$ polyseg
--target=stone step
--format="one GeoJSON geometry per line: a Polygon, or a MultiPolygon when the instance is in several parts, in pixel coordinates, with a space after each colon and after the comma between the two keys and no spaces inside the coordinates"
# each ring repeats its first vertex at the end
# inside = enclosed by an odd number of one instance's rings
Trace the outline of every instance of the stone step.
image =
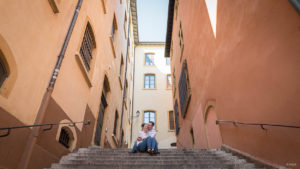
{"type": "MultiPolygon", "coordinates": [[[[225,159],[225,157],[221,157],[215,156],[214,157],[206,156],[201,157],[193,156],[189,157],[185,156],[158,156],[160,155],[152,156],[148,155],[147,157],[143,156],[119,156],[118,159],[129,160],[138,160],[147,158],[148,159],[153,159],[157,160],[170,159],[177,160],[188,159],[205,160],[214,160],[225,159]]],[[[116,159],[116,157],[114,156],[104,156],[100,158],[96,156],[65,156],[61,159],[69,160],[67,159],[72,160],[81,159],[86,160],[90,159],[93,160],[102,159],[100,160],[116,159]]],[[[233,156],[231,157],[226,157],[226,159],[238,159],[238,158],[233,156]]]]}
{"type": "Polygon", "coordinates": [[[52,164],[51,169],[138,169],[136,168],[143,169],[187,169],[211,168],[230,169],[254,169],[255,165],[251,163],[247,163],[247,161],[234,156],[230,153],[214,149],[213,150],[197,149],[160,149],[160,154],[154,155],[152,156],[147,153],[131,153],[131,149],[106,149],[94,147],[88,148],[81,148],[74,152],[62,157],[59,164],[52,164]]]}
{"type": "MultiPolygon", "coordinates": [[[[202,165],[196,164],[198,165],[190,164],[183,164],[179,165],[173,164],[161,164],[143,165],[144,164],[136,165],[130,165],[132,164],[127,165],[123,164],[117,165],[110,165],[112,164],[104,165],[106,164],[98,165],[78,165],[66,164],[62,165],[58,164],[53,164],[51,168],[52,169],[201,169],[238,169],[238,168],[231,165],[217,165],[213,164],[209,165],[204,164],[202,165]]],[[[252,169],[254,168],[243,167],[243,169],[252,169]]]]}

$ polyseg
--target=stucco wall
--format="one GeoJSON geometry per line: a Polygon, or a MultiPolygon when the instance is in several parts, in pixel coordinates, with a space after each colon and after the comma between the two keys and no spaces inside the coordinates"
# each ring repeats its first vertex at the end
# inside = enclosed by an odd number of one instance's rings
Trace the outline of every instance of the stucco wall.
{"type": "MultiPolygon", "coordinates": [[[[183,60],[187,60],[192,95],[185,120],[180,117],[180,132],[178,138],[178,147],[189,147],[208,148],[204,120],[206,109],[209,105],[214,105],[217,120],[231,120],[245,122],[282,124],[299,126],[299,119],[300,82],[298,77],[300,73],[300,62],[299,51],[300,37],[299,24],[300,18],[296,11],[288,1],[275,0],[267,0],[263,1],[257,0],[250,1],[244,0],[218,0],[215,12],[209,1],[199,0],[179,1],[178,16],[174,18],[172,39],[173,43],[172,69],[176,68],[176,83],[178,84],[181,68],[179,40],[178,36],[180,21],[182,25],[184,44],[183,60]],[[195,146],[191,142],[191,136],[189,132],[192,126],[195,136],[195,146]],[[216,16],[216,26],[214,22],[212,15],[216,16]],[[217,27],[215,35],[213,26],[217,27]]],[[[258,126],[235,126],[231,124],[221,124],[220,128],[222,139],[222,143],[267,161],[283,165],[290,163],[300,164],[299,129],[267,127],[267,130],[263,130],[258,126]]],[[[179,100],[177,87],[175,99],[179,100]]]]}
{"type": "MultiPolygon", "coordinates": [[[[119,113],[119,124],[121,119],[123,90],[119,83],[119,78],[121,54],[123,54],[125,66],[127,47],[126,49],[128,35],[124,36],[128,26],[124,24],[125,11],[128,18],[129,13],[128,1],[110,0],[104,4],[100,1],[83,1],[77,20],[72,33],[48,107],[45,107],[45,115],[41,123],[57,123],[62,120],[77,121],[89,120],[93,123],[88,128],[76,124],[77,142],[75,148],[86,147],[94,144],[95,124],[98,116],[104,77],[107,76],[111,88],[107,98],[109,104],[105,111],[103,128],[100,146],[104,146],[104,139],[106,135],[108,145],[114,148],[117,147],[112,138],[116,109],[119,113]],[[93,52],[92,67],[90,71],[86,72],[78,56],[86,27],[89,21],[95,37],[96,47],[93,52]],[[110,37],[114,14],[118,28],[116,32],[113,53],[110,37]]],[[[59,13],[54,13],[48,1],[39,1],[33,2],[26,0],[22,0],[0,1],[0,48],[8,63],[10,74],[0,89],[0,104],[1,108],[0,121],[0,127],[27,125],[34,123],[60,51],[76,7],[77,1],[56,1],[59,9],[59,13]]],[[[39,133],[28,168],[38,168],[47,167],[69,151],[59,144],[56,139],[57,127],[48,132],[39,133]],[[46,161],[38,164],[33,161],[38,158],[42,158],[46,161]]],[[[0,167],[12,169],[18,166],[29,136],[30,129],[11,130],[13,134],[0,140],[1,147],[0,152],[0,167]],[[16,139],[24,140],[23,145],[17,145],[16,139]]],[[[124,108],[123,125],[125,138],[128,134],[127,126],[128,122],[127,114],[128,108],[124,108]]],[[[132,80],[128,80],[128,88],[131,88],[132,80]]],[[[117,135],[118,141],[120,134],[119,125],[117,135]]],[[[133,69],[130,64],[127,69],[133,69]]],[[[133,39],[130,44],[133,46],[133,39]]]]}
{"type": "Polygon", "coordinates": [[[136,140],[138,132],[142,128],[140,127],[144,120],[144,111],[156,111],[156,124],[157,134],[156,138],[159,143],[159,148],[171,148],[170,144],[176,141],[175,132],[169,130],[169,116],[168,112],[173,110],[172,105],[172,94],[170,89],[167,89],[167,74],[170,74],[170,66],[166,66],[166,60],[164,56],[164,45],[138,45],[136,48],[136,56],[135,78],[134,101],[134,116],[136,111],[140,110],[140,117],[133,119],[133,142],[136,140]],[[144,74],[148,73],[155,74],[156,84],[156,89],[144,89],[144,74]],[[154,60],[155,66],[149,66],[145,65],[145,53],[155,53],[154,60]]]}

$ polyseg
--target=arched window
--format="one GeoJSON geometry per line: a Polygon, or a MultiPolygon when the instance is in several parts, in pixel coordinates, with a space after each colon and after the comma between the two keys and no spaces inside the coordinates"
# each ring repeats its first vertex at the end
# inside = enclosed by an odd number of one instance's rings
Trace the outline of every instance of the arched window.
{"type": "Polygon", "coordinates": [[[5,59],[4,61],[5,58],[1,50],[0,51],[0,87],[1,87],[3,83],[8,76],[9,74],[8,75],[8,70],[5,63],[5,59]]]}
{"type": "Polygon", "coordinates": [[[70,148],[72,143],[74,139],[72,133],[70,129],[67,128],[69,127],[62,127],[61,130],[59,139],[59,143],[60,143],[67,148],[70,148]]]}
{"type": "Polygon", "coordinates": [[[84,62],[84,64],[87,70],[89,71],[91,69],[90,67],[90,63],[93,57],[92,54],[94,48],[96,48],[95,38],[92,29],[91,25],[88,23],[86,27],[84,35],[81,46],[80,50],[80,54],[84,62]]]}

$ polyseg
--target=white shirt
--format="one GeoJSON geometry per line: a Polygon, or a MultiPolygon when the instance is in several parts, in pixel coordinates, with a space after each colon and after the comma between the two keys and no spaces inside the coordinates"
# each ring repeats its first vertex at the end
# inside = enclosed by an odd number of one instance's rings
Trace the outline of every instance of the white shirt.
{"type": "Polygon", "coordinates": [[[147,132],[147,136],[154,137],[156,136],[156,132],[155,129],[151,129],[153,130],[147,132]]]}
{"type": "Polygon", "coordinates": [[[144,138],[145,140],[148,136],[147,133],[146,133],[143,131],[139,131],[138,137],[142,138],[142,140],[141,141],[137,141],[137,145],[143,141],[144,138]]]}

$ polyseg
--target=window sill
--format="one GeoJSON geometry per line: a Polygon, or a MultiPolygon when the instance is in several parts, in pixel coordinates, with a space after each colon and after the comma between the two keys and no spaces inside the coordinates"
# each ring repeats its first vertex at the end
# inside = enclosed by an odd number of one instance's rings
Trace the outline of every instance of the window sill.
{"type": "Polygon", "coordinates": [[[143,90],[158,90],[155,88],[143,88],[143,90]]]}
{"type": "Polygon", "coordinates": [[[75,57],[78,64],[82,73],[83,73],[84,78],[87,83],[87,84],[89,87],[90,89],[92,86],[91,79],[90,75],[91,76],[89,72],[88,73],[86,69],[83,61],[82,58],[79,53],[75,53],[75,57]]]}
{"type": "Polygon", "coordinates": [[[109,37],[112,50],[114,58],[116,58],[115,48],[113,38],[112,40],[112,36],[109,37]]]}
{"type": "Polygon", "coordinates": [[[175,132],[175,130],[168,130],[168,132],[175,132]]]}

